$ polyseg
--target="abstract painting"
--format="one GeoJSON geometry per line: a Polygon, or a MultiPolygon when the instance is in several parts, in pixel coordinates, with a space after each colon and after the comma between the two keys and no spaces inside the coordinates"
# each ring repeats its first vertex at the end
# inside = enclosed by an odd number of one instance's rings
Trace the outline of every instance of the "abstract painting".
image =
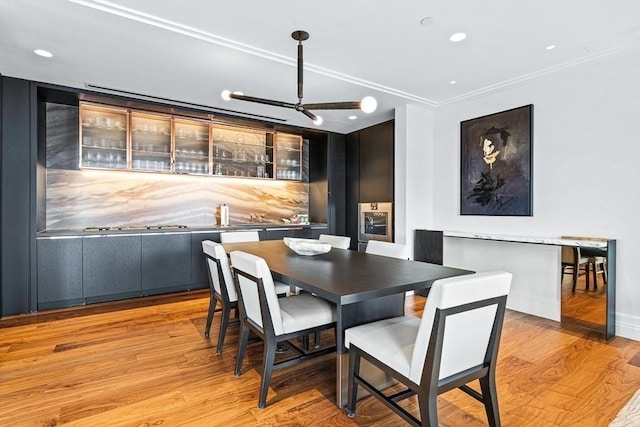
{"type": "Polygon", "coordinates": [[[532,127],[533,105],[527,105],[521,107],[461,122],[460,134],[461,142],[461,178],[460,209],[461,215],[521,216],[532,216],[532,127]]]}

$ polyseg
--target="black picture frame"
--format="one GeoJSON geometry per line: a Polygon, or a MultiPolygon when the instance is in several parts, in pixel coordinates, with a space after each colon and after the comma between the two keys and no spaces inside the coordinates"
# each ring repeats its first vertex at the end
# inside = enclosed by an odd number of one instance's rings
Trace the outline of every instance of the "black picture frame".
{"type": "Polygon", "coordinates": [[[464,121],[460,123],[461,159],[460,182],[460,215],[511,216],[532,216],[532,154],[533,132],[533,103],[524,106],[464,121]]]}

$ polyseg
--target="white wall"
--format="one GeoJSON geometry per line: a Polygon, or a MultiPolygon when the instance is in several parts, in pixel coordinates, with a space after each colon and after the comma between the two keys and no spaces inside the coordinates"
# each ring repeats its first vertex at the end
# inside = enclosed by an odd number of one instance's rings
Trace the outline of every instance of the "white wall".
{"type": "Polygon", "coordinates": [[[413,230],[417,228],[430,228],[432,223],[428,222],[434,217],[433,200],[435,188],[433,168],[424,166],[433,158],[434,146],[428,142],[433,139],[434,112],[409,105],[396,111],[395,124],[395,151],[394,155],[395,171],[395,186],[394,190],[395,212],[395,242],[413,245],[413,230]],[[414,189],[416,181],[422,183],[415,192],[414,189]],[[408,145],[405,141],[412,141],[408,145]],[[422,225],[416,227],[417,222],[422,225]]]}
{"type": "MultiPolygon", "coordinates": [[[[406,169],[396,169],[396,188],[404,186],[406,191],[404,234],[409,237],[416,228],[488,232],[503,234],[549,236],[572,235],[607,237],[618,240],[617,267],[616,334],[640,341],[640,273],[633,268],[640,258],[640,229],[636,225],[640,212],[640,48],[636,47],[619,52],[458,103],[438,107],[433,111],[409,106],[397,116],[403,119],[396,123],[397,144],[406,145],[406,169]],[[534,104],[533,165],[533,217],[488,217],[459,215],[459,129],[461,121],[521,106],[534,104]]],[[[467,241],[452,243],[453,239],[445,239],[445,262],[458,261],[472,264],[469,250],[485,256],[488,246],[467,241]],[[459,252],[461,244],[467,249],[459,258],[451,250],[453,244],[459,252]]],[[[523,280],[531,284],[554,275],[558,267],[554,265],[534,277],[531,272],[523,272],[523,280]]],[[[531,249],[527,255],[535,262],[536,249],[531,249]]],[[[541,312],[554,312],[554,307],[539,307],[541,312]]],[[[515,296],[527,298],[525,291],[515,296]]],[[[544,253],[543,258],[556,256],[544,253]]],[[[534,292],[533,299],[542,296],[534,292]]]]}

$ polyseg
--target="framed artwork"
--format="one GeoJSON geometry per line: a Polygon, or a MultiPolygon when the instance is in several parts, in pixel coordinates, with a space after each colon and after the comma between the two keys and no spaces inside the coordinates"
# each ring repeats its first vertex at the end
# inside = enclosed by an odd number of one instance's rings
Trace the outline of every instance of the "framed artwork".
{"type": "Polygon", "coordinates": [[[460,134],[461,142],[461,177],[460,210],[461,215],[519,216],[532,216],[532,130],[533,104],[461,122],[460,134]]]}

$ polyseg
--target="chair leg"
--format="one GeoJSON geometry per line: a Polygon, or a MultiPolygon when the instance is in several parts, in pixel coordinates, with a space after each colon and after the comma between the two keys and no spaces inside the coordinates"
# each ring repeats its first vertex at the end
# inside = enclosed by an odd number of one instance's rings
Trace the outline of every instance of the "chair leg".
{"type": "Polygon", "coordinates": [[[221,323],[219,331],[217,347],[217,354],[221,354],[223,350],[224,341],[231,313],[231,308],[224,305],[222,312],[221,323]]]}
{"type": "Polygon", "coordinates": [[[572,273],[572,292],[575,293],[578,277],[578,266],[574,265],[572,273]]]}
{"type": "Polygon", "coordinates": [[[308,335],[304,335],[302,338],[303,350],[306,352],[310,351],[309,350],[309,337],[308,335]]]}
{"type": "Polygon", "coordinates": [[[206,338],[210,338],[210,330],[212,323],[215,310],[218,301],[211,294],[206,324],[204,334],[206,338]]]}
{"type": "Polygon", "coordinates": [[[320,332],[315,332],[314,337],[314,348],[318,349],[320,346],[320,340],[321,342],[320,336],[320,332]]]}
{"type": "Polygon", "coordinates": [[[234,373],[235,377],[240,375],[244,356],[248,341],[249,333],[250,332],[249,327],[245,325],[244,321],[241,321],[239,342],[238,351],[236,362],[236,365],[234,373]]]}
{"type": "Polygon", "coordinates": [[[266,405],[266,399],[274,364],[277,342],[268,340],[266,340],[264,344],[263,365],[263,371],[260,389],[260,395],[259,397],[258,408],[263,409],[266,405]]]}
{"type": "Polygon", "coordinates": [[[600,266],[602,270],[603,274],[603,280],[604,284],[608,284],[608,274],[607,269],[605,263],[600,263],[600,266]]]}
{"type": "Polygon", "coordinates": [[[421,425],[427,427],[438,427],[437,399],[437,392],[429,393],[428,386],[420,389],[417,395],[421,420],[421,425]]]}
{"type": "Polygon", "coordinates": [[[489,375],[479,379],[483,401],[489,425],[493,427],[501,427],[500,419],[497,392],[494,375],[490,374],[489,375]]]}
{"type": "Polygon", "coordinates": [[[590,287],[590,266],[588,262],[586,265],[585,272],[586,272],[585,289],[588,291],[590,287]]]}
{"type": "Polygon", "coordinates": [[[592,263],[593,269],[593,279],[594,291],[598,290],[597,289],[597,263],[593,262],[595,263],[592,263]]]}
{"type": "Polygon", "coordinates": [[[352,349],[349,354],[348,394],[347,413],[348,417],[355,417],[355,409],[357,397],[358,384],[356,383],[354,379],[356,375],[359,375],[360,367],[360,363],[361,359],[360,354],[356,349],[352,349]]]}

